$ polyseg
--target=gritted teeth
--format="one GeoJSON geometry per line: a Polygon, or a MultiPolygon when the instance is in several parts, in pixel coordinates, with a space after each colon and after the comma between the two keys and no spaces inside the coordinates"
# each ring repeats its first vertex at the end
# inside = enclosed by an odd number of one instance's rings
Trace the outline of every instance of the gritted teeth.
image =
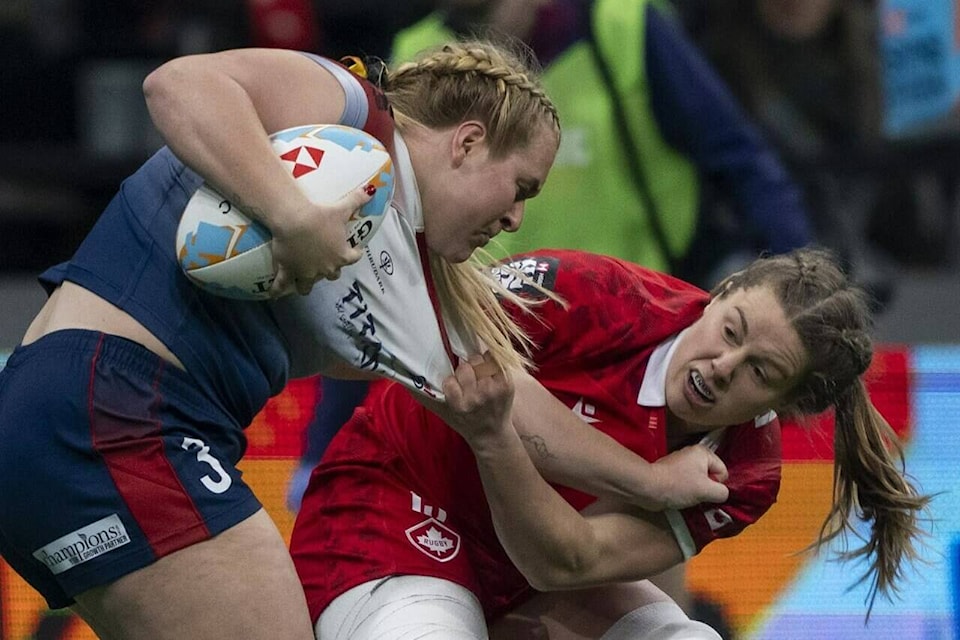
{"type": "Polygon", "coordinates": [[[711,392],[702,376],[698,371],[695,370],[691,372],[691,381],[696,392],[702,396],[706,400],[711,401],[715,400],[712,392],[711,392]]]}

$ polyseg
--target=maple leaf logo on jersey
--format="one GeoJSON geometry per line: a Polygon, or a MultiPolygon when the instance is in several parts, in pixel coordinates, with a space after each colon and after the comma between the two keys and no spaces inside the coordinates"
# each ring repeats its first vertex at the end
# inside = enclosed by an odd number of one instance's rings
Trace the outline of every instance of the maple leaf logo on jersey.
{"type": "Polygon", "coordinates": [[[280,159],[294,163],[292,174],[294,178],[298,178],[317,169],[318,168],[324,154],[323,150],[317,148],[306,146],[299,146],[281,155],[280,159]]]}
{"type": "Polygon", "coordinates": [[[406,530],[406,536],[413,546],[426,555],[440,562],[447,562],[453,559],[458,554],[460,547],[460,536],[448,527],[433,518],[428,519],[406,530]]]}
{"type": "Polygon", "coordinates": [[[600,422],[600,419],[593,417],[596,412],[596,407],[593,405],[585,402],[585,400],[582,396],[571,409],[574,414],[586,423],[591,424],[600,422]]]}
{"type": "Polygon", "coordinates": [[[559,261],[555,258],[524,257],[492,268],[491,275],[498,280],[505,289],[533,299],[543,299],[547,297],[538,287],[548,290],[554,289],[559,261]]]}

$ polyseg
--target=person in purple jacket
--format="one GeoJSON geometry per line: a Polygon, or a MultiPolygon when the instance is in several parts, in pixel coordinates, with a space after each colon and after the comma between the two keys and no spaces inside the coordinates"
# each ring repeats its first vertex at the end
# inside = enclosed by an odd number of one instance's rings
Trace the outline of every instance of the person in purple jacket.
{"type": "Polygon", "coordinates": [[[731,270],[730,255],[736,253],[741,267],[761,252],[781,253],[810,244],[815,239],[801,193],[761,131],[673,16],[671,4],[647,0],[444,0],[436,11],[395,37],[392,60],[408,60],[420,50],[452,38],[491,33],[521,39],[531,47],[544,69],[543,80],[563,120],[565,133],[548,188],[528,209],[524,228],[501,244],[511,253],[542,247],[571,248],[610,255],[678,276],[707,288],[731,270]]]}

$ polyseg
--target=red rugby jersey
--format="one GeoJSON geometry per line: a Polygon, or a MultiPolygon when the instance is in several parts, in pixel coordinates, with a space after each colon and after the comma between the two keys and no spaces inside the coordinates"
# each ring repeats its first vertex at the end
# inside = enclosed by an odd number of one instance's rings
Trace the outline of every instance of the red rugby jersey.
{"type": "MultiPolygon", "coordinates": [[[[404,388],[390,384],[377,384],[364,405],[334,439],[307,490],[292,540],[292,550],[314,618],[336,596],[355,585],[382,576],[407,573],[436,576],[463,584],[478,596],[489,618],[504,613],[530,594],[529,586],[507,557],[497,539],[472,453],[461,437],[420,406],[404,388]]],[[[512,310],[537,344],[533,356],[538,380],[593,428],[599,429],[650,461],[666,454],[665,409],[662,402],[665,343],[697,319],[708,301],[707,293],[683,282],[617,259],[559,249],[520,256],[514,264],[543,287],[557,293],[570,304],[567,308],[549,300],[539,307],[537,318],[512,310]]],[[[776,499],[780,477],[780,437],[778,421],[774,418],[728,427],[720,433],[718,452],[730,469],[728,502],[687,509],[670,519],[685,555],[691,555],[716,538],[734,535],[761,516],[776,499]]],[[[542,295],[507,270],[498,271],[503,283],[521,295],[542,295]]],[[[561,486],[557,490],[579,510],[594,498],[561,486]]]]}
{"type": "MultiPolygon", "coordinates": [[[[661,392],[658,403],[637,400],[654,349],[698,319],[709,300],[708,293],[680,280],[615,258],[568,250],[541,250],[514,257],[509,268],[498,269],[501,282],[519,295],[543,299],[543,295],[510,271],[516,269],[544,288],[559,294],[568,304],[567,308],[548,300],[537,309],[537,318],[514,310],[514,316],[534,339],[535,378],[584,420],[651,462],[666,454],[665,409],[661,392]]],[[[732,536],[757,520],[775,501],[779,489],[781,458],[780,425],[772,414],[715,433],[711,445],[728,466],[730,497],[725,505],[704,505],[682,511],[682,518],[671,517],[671,523],[687,558],[716,538],[732,536]]],[[[580,510],[594,498],[561,486],[558,490],[580,510]]]]}

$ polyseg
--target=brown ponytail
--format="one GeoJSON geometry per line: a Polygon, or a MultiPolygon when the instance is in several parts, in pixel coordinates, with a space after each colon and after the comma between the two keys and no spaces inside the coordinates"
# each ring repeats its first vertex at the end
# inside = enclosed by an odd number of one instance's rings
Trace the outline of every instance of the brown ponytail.
{"type": "Polygon", "coordinates": [[[719,284],[713,295],[721,297],[736,289],[763,286],[771,288],[804,346],[810,362],[795,386],[788,406],[777,408],[782,415],[815,415],[833,407],[835,415],[835,452],[832,506],[812,547],[817,549],[846,533],[863,541],[862,546],[845,547],[839,554],[842,559],[866,558],[870,567],[860,581],[872,579],[868,601],[871,609],[877,592],[895,594],[906,563],[917,558],[916,544],[922,534],[918,520],[931,498],[921,495],[905,474],[903,450],[893,429],[872,404],[862,379],[873,357],[870,308],[864,292],[852,284],[829,252],[812,249],[803,249],[759,260],[719,284]],[[853,525],[858,520],[870,522],[870,535],[864,536],[853,525]]]}
{"type": "Polygon", "coordinates": [[[878,591],[885,594],[896,593],[898,581],[903,577],[904,564],[917,558],[915,542],[922,535],[917,514],[926,508],[931,498],[921,495],[905,475],[903,450],[893,429],[872,404],[862,381],[858,379],[838,400],[835,406],[835,451],[833,493],[833,503],[814,546],[818,548],[844,533],[863,538],[853,527],[854,518],[871,522],[870,534],[861,546],[851,549],[847,545],[839,554],[844,561],[863,557],[868,559],[870,569],[860,578],[861,582],[873,576],[868,598],[871,607],[878,591]]]}

